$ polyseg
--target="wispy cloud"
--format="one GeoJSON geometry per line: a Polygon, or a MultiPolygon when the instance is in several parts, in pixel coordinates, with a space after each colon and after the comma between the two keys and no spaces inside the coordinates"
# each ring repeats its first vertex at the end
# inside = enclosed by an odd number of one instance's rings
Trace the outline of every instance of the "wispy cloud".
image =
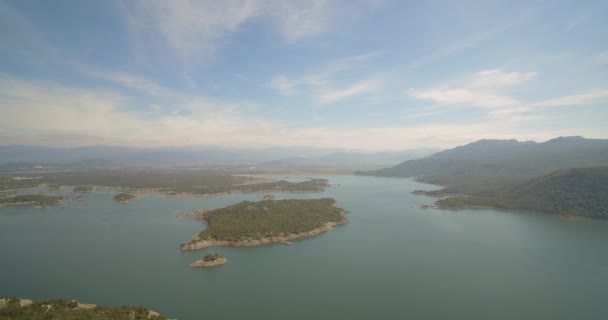
{"type": "Polygon", "coordinates": [[[122,71],[101,70],[82,64],[74,62],[68,63],[77,71],[83,75],[90,78],[103,80],[126,88],[154,96],[170,94],[170,90],[156,82],[147,78],[122,71]]]}
{"type": "Polygon", "coordinates": [[[378,78],[372,78],[346,87],[328,91],[326,91],[318,95],[317,98],[322,104],[326,104],[333,103],[347,99],[366,94],[376,91],[381,87],[382,81],[378,78]]]}
{"type": "Polygon", "coordinates": [[[430,102],[434,104],[422,113],[424,117],[428,113],[437,113],[454,107],[461,108],[479,108],[487,111],[488,115],[505,119],[508,115],[514,119],[531,119],[522,115],[543,108],[555,107],[589,105],[608,99],[608,90],[594,90],[571,95],[531,102],[522,101],[517,98],[502,93],[502,89],[509,86],[516,85],[532,80],[537,76],[537,72],[505,72],[499,69],[480,71],[467,82],[457,85],[450,86],[442,85],[436,87],[420,89],[411,88],[406,91],[407,95],[413,98],[430,102]]]}
{"type": "Polygon", "coordinates": [[[279,75],[274,77],[269,81],[268,86],[278,92],[282,95],[287,96],[294,94],[296,90],[296,88],[299,84],[298,82],[283,75],[279,75]]]}
{"type": "Polygon", "coordinates": [[[525,106],[529,108],[542,107],[551,107],[572,106],[576,106],[587,105],[595,103],[599,101],[608,100],[608,90],[595,90],[592,91],[571,95],[550,99],[545,100],[533,103],[528,104],[525,106]]]}
{"type": "Polygon", "coordinates": [[[327,30],[330,25],[335,12],[329,0],[313,0],[304,2],[292,1],[280,1],[270,4],[274,8],[271,12],[277,19],[280,26],[280,30],[288,42],[293,42],[319,34],[327,30]]]}
{"type": "Polygon", "coordinates": [[[123,12],[128,21],[136,42],[136,46],[143,50],[168,48],[166,49],[181,59],[191,63],[210,59],[230,34],[246,27],[246,23],[256,18],[268,19],[276,25],[278,33],[289,43],[312,37],[328,31],[341,14],[337,7],[337,1],[321,0],[288,1],[272,0],[226,0],[222,1],[206,0],[177,0],[173,1],[153,0],[136,0],[122,2],[123,12]],[[155,37],[161,35],[161,42],[155,37]]]}
{"type": "Polygon", "coordinates": [[[411,97],[418,99],[429,101],[438,106],[454,106],[484,108],[490,109],[504,107],[515,106],[521,104],[515,99],[507,96],[500,93],[500,89],[504,87],[519,84],[529,80],[536,76],[536,72],[505,72],[498,69],[480,71],[475,75],[466,83],[454,86],[448,86],[444,85],[432,88],[419,89],[411,88],[406,93],[411,97]]]}
{"type": "Polygon", "coordinates": [[[364,66],[370,61],[381,55],[379,51],[372,52],[345,57],[338,59],[332,60],[324,64],[315,70],[303,75],[289,77],[285,75],[279,75],[275,76],[269,80],[266,86],[285,96],[288,96],[300,93],[305,93],[311,95],[314,99],[322,104],[327,104],[337,102],[355,96],[372,92],[378,89],[382,82],[381,76],[367,76],[367,78],[356,83],[338,85],[339,79],[343,73],[355,70],[364,66]]]}
{"type": "Polygon", "coordinates": [[[312,88],[319,90],[323,90],[330,86],[337,76],[344,72],[353,70],[361,67],[365,65],[370,61],[381,55],[380,51],[374,51],[366,53],[354,55],[332,60],[325,63],[315,70],[302,75],[295,76],[277,75],[273,77],[268,81],[267,86],[282,95],[291,95],[301,90],[309,90],[312,88]]]}
{"type": "Polygon", "coordinates": [[[458,54],[498,37],[510,29],[526,21],[538,11],[538,9],[533,8],[516,15],[507,20],[492,26],[480,27],[476,32],[468,34],[456,39],[450,39],[451,41],[442,42],[437,48],[427,53],[419,59],[415,60],[408,64],[408,69],[416,69],[422,67],[440,59],[458,54]]]}
{"type": "Polygon", "coordinates": [[[608,64],[608,51],[605,51],[597,54],[593,57],[593,61],[599,64],[603,65],[608,64]]]}
{"type": "MultiPolygon", "coordinates": [[[[218,145],[239,147],[252,146],[314,146],[373,150],[402,149],[422,146],[447,147],[472,141],[481,137],[490,138],[548,139],[558,135],[581,134],[591,137],[601,137],[605,133],[599,128],[580,128],[520,127],[515,123],[498,118],[476,123],[442,124],[427,124],[405,127],[396,126],[335,128],[319,127],[296,128],[277,122],[268,121],[239,113],[234,104],[215,101],[201,97],[193,97],[175,102],[171,107],[172,113],[147,113],[148,110],[135,110],[129,107],[135,102],[122,95],[106,91],[85,89],[42,82],[15,80],[5,76],[0,76],[0,133],[0,143],[39,143],[47,141],[51,144],[70,145],[86,145],[104,143],[119,145],[152,146],[183,145],[218,145]],[[52,141],[45,137],[55,137],[61,139],[52,141]]],[[[604,96],[605,92],[594,97],[604,96]]]]}

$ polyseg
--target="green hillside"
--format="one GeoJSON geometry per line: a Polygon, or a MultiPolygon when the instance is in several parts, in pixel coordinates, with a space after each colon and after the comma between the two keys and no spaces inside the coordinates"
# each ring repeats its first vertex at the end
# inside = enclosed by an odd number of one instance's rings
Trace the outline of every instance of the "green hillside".
{"type": "Polygon", "coordinates": [[[437,202],[439,207],[452,209],[476,207],[493,207],[506,209],[525,210],[566,215],[608,219],[608,167],[589,167],[587,168],[580,168],[559,170],[552,173],[531,179],[493,197],[481,197],[477,196],[469,197],[460,196],[443,199],[437,202]]]}

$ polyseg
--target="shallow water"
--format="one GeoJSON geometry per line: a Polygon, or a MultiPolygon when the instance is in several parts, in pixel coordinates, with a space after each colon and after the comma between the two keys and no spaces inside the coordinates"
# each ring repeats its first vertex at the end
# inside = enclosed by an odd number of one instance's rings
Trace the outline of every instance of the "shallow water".
{"type": "Polygon", "coordinates": [[[413,190],[432,187],[409,180],[341,175],[313,177],[329,179],[334,186],[322,193],[280,194],[276,198],[303,198],[334,197],[349,213],[350,224],[313,238],[294,241],[292,245],[270,245],[242,248],[223,247],[183,253],[177,247],[203,228],[199,222],[179,216],[197,208],[218,208],[245,200],[259,200],[262,195],[228,195],[190,199],[143,198],[127,204],[114,203],[111,194],[99,193],[88,195],[89,200],[69,202],[69,208],[56,207],[42,210],[25,207],[0,208],[0,295],[36,299],[63,297],[101,305],[142,305],[176,319],[481,319],[601,319],[605,317],[608,274],[608,223],[604,221],[570,221],[549,216],[484,210],[445,211],[419,208],[434,201],[429,197],[410,194],[413,190]],[[186,266],[209,252],[217,252],[229,258],[228,265],[210,269],[191,269],[186,266]]]}

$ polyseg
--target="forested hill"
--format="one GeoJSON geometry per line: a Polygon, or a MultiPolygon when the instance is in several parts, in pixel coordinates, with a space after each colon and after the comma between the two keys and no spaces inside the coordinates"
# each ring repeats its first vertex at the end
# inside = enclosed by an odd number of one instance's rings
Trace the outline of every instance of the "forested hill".
{"type": "Polygon", "coordinates": [[[467,207],[486,206],[509,209],[526,210],[576,216],[608,219],[608,167],[590,167],[561,170],[532,179],[515,187],[504,193],[492,198],[476,197],[452,197],[437,201],[440,207],[457,209],[467,207]]]}
{"type": "Polygon", "coordinates": [[[560,137],[542,143],[532,142],[520,142],[516,140],[482,140],[458,147],[440,152],[421,159],[406,161],[393,167],[374,171],[358,172],[358,174],[383,176],[404,177],[419,177],[424,181],[451,186],[464,183],[468,180],[474,180],[497,177],[522,181],[529,178],[545,174],[561,169],[578,167],[601,166],[608,165],[608,139],[588,139],[578,137],[560,137]]]}

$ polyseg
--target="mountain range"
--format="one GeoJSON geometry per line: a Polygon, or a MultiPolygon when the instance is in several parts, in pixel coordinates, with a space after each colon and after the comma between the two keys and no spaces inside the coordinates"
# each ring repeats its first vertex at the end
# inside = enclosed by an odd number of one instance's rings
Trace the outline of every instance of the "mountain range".
{"type": "Polygon", "coordinates": [[[133,167],[178,167],[211,166],[252,166],[275,167],[331,167],[376,168],[395,164],[407,159],[424,157],[438,150],[426,148],[399,151],[368,153],[341,149],[306,147],[281,147],[258,149],[239,149],[203,146],[197,147],[179,147],[141,148],[110,146],[99,146],[64,148],[56,148],[40,146],[12,145],[10,146],[0,146],[0,165],[6,169],[39,167],[49,165],[56,167],[84,168],[133,167]]]}

